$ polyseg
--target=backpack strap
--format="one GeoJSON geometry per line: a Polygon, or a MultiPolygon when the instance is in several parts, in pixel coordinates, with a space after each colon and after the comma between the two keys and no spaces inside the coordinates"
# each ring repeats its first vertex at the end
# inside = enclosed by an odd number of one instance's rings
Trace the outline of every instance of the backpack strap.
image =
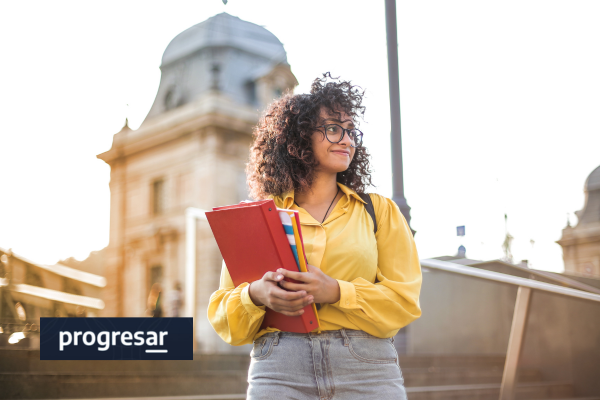
{"type": "Polygon", "coordinates": [[[377,222],[374,208],[373,203],[369,194],[365,193],[358,193],[359,197],[366,203],[365,206],[366,210],[371,217],[374,225],[374,234],[376,234],[377,230],[377,222]]]}

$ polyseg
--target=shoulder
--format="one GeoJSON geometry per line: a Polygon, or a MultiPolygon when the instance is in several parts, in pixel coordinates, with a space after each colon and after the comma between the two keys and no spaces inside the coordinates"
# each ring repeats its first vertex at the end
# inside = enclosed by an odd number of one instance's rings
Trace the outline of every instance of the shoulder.
{"type": "Polygon", "coordinates": [[[374,193],[368,193],[372,201],[378,226],[382,226],[386,225],[393,226],[404,229],[410,229],[405,219],[396,203],[390,198],[374,193]]]}
{"type": "Polygon", "coordinates": [[[378,194],[370,193],[379,227],[389,232],[394,231],[412,240],[413,236],[411,229],[397,204],[391,199],[378,194]]]}
{"type": "Polygon", "coordinates": [[[378,218],[380,215],[383,216],[392,212],[394,208],[398,209],[395,203],[391,199],[376,193],[368,193],[372,201],[375,212],[378,218]]]}

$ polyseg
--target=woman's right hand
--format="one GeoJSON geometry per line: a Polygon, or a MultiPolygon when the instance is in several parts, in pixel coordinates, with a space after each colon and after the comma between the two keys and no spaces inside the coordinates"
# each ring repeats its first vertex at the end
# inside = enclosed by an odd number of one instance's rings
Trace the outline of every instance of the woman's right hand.
{"type": "Polygon", "coordinates": [[[303,314],[303,308],[308,305],[313,303],[314,299],[312,295],[308,295],[304,290],[295,292],[291,291],[286,291],[277,285],[284,278],[282,274],[275,272],[267,272],[261,279],[251,283],[249,289],[249,294],[252,301],[255,305],[260,306],[264,305],[273,310],[288,316],[298,316],[303,314]]]}

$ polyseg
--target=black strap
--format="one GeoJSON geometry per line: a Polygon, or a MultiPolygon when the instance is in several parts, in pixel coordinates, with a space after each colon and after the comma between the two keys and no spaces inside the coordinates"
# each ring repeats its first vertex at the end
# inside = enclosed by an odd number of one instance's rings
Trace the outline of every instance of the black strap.
{"type": "Polygon", "coordinates": [[[359,197],[367,204],[365,206],[366,210],[371,217],[374,225],[374,234],[376,234],[377,230],[377,221],[376,219],[374,207],[370,196],[366,193],[358,193],[359,197]]]}

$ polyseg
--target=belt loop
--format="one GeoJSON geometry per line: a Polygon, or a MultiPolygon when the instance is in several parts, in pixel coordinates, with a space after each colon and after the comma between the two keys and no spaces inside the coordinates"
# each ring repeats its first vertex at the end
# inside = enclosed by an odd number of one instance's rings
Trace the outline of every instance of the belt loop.
{"type": "Polygon", "coordinates": [[[350,341],[348,336],[344,328],[343,328],[341,329],[340,330],[341,334],[344,339],[344,346],[348,347],[350,341]]]}
{"type": "Polygon", "coordinates": [[[275,331],[275,335],[273,343],[274,346],[277,346],[279,341],[280,333],[278,330],[276,333],[275,331]]]}

